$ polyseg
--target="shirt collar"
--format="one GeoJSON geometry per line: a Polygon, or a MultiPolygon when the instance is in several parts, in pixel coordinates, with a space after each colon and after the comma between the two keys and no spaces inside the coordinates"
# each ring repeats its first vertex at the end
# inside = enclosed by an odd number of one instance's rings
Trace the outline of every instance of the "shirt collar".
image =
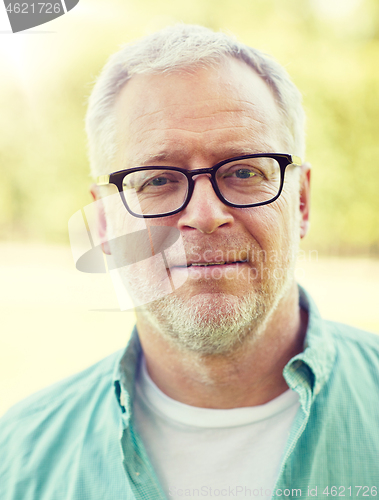
{"type": "MultiPolygon", "coordinates": [[[[309,406],[329,378],[334,362],[336,354],[334,343],[316,306],[309,294],[299,285],[299,306],[308,312],[308,326],[304,346],[304,351],[291,359],[284,368],[283,375],[290,388],[298,392],[302,406],[309,406]]],[[[113,377],[116,397],[127,421],[131,418],[134,395],[135,380],[141,358],[142,350],[136,327],[135,326],[125,349],[117,360],[113,377]]]]}
{"type": "Polygon", "coordinates": [[[311,403],[328,380],[336,357],[336,349],[332,338],[324,321],[321,317],[316,305],[310,296],[303,288],[299,286],[299,306],[308,312],[308,325],[305,339],[303,352],[297,355],[290,360],[284,368],[283,375],[289,387],[295,390],[299,393],[302,406],[308,406],[305,402],[311,403]]]}
{"type": "Polygon", "coordinates": [[[132,410],[135,387],[135,380],[141,358],[142,350],[136,326],[135,326],[129,339],[126,348],[117,360],[113,376],[114,387],[116,396],[123,413],[124,413],[127,421],[129,420],[132,414],[132,410]]]}

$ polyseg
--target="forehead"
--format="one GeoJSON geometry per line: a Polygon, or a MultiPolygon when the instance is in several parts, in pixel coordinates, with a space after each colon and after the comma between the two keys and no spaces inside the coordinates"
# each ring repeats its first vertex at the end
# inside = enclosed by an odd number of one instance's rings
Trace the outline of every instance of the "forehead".
{"type": "Polygon", "coordinates": [[[177,161],[188,162],[189,158],[204,156],[211,157],[214,162],[236,154],[255,152],[284,152],[286,136],[279,109],[272,91],[256,72],[244,63],[230,58],[216,67],[185,70],[165,74],[139,75],[133,76],[120,92],[115,107],[117,128],[118,164],[119,168],[128,168],[133,163],[140,164],[172,156],[177,161]]]}

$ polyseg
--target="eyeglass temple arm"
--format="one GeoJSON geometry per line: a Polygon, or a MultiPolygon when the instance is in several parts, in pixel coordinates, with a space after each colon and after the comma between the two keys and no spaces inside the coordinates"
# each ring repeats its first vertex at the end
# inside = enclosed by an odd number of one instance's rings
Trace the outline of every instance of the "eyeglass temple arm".
{"type": "Polygon", "coordinates": [[[98,186],[102,186],[110,184],[109,183],[110,175],[103,175],[99,176],[95,179],[98,186]]]}
{"type": "Polygon", "coordinates": [[[300,157],[296,156],[292,156],[291,154],[292,164],[299,166],[303,165],[302,164],[302,161],[300,157]]]}

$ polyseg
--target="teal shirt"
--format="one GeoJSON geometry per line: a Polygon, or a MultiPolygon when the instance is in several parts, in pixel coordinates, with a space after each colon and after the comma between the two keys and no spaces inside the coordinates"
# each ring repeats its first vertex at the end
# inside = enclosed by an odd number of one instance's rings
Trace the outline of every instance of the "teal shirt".
{"type": "MultiPolygon", "coordinates": [[[[84,371],[35,394],[13,407],[0,421],[0,500],[153,500],[165,498],[140,438],[135,429],[132,412],[135,376],[141,353],[137,332],[134,331],[125,352],[117,352],[84,371]]],[[[304,351],[289,361],[283,373],[289,387],[299,393],[300,407],[292,427],[282,459],[278,478],[272,494],[273,498],[296,497],[316,498],[341,497],[373,497],[379,494],[379,337],[347,326],[323,320],[309,296],[301,290],[301,306],[309,311],[309,322],[304,351]]],[[[227,497],[246,498],[245,492],[232,491],[227,497]]],[[[253,491],[250,496],[257,498],[263,495],[253,491]]]]}

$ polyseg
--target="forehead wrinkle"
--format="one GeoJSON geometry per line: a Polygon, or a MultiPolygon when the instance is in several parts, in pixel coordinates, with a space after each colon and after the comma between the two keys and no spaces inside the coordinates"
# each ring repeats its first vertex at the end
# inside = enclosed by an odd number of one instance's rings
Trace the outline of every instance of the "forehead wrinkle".
{"type": "Polygon", "coordinates": [[[119,141],[129,143],[129,154],[125,156],[122,162],[128,168],[140,165],[151,165],[155,162],[160,162],[177,166],[190,162],[195,156],[199,159],[206,154],[213,165],[226,159],[245,154],[266,153],[282,153],[287,151],[279,151],[269,138],[272,134],[267,134],[268,125],[250,117],[248,124],[228,124],[215,128],[211,125],[200,131],[195,131],[180,127],[162,128],[158,126],[153,126],[149,128],[141,127],[139,131],[134,130],[123,139],[119,136],[119,141]],[[208,132],[212,135],[208,140],[202,141],[208,132]],[[149,139],[149,133],[154,139],[151,143],[145,138],[149,139]],[[234,134],[238,130],[243,130],[244,134],[234,134]],[[133,136],[138,137],[138,141],[130,140],[133,136]],[[193,140],[201,141],[196,147],[193,140]],[[225,135],[225,130],[230,131],[231,135],[225,135]],[[185,132],[185,136],[181,136],[181,132],[185,132]],[[139,146],[145,143],[144,148],[139,146]]]}
{"type": "MultiPolygon", "coordinates": [[[[168,116],[163,115],[162,119],[150,124],[150,119],[146,124],[144,118],[147,119],[149,115],[139,116],[137,119],[129,121],[129,134],[146,134],[158,131],[163,134],[183,131],[189,134],[200,135],[209,132],[215,132],[231,129],[231,131],[243,129],[247,132],[251,131],[257,133],[267,130],[269,126],[265,121],[263,116],[253,116],[247,112],[239,110],[237,114],[242,115],[240,118],[241,124],[229,123],[234,119],[228,112],[229,119],[225,120],[221,115],[221,112],[215,112],[213,115],[203,116],[168,116]],[[203,128],[196,130],[191,130],[191,123],[200,123],[203,121],[205,122],[203,128]],[[183,119],[187,120],[187,126],[183,126],[183,119]],[[216,116],[219,116],[221,123],[218,124],[216,116]],[[262,130],[258,129],[254,131],[254,127],[258,127],[262,130]]],[[[118,131],[121,133],[121,126],[118,131]]]]}
{"type": "MultiPolygon", "coordinates": [[[[162,114],[164,118],[158,120],[164,122],[164,119],[177,120],[183,121],[183,119],[197,121],[204,120],[218,116],[222,119],[226,115],[232,116],[239,115],[255,121],[262,124],[263,122],[263,113],[254,108],[254,117],[251,111],[240,109],[221,109],[215,110],[207,109],[203,115],[199,116],[196,112],[196,105],[193,105],[192,109],[190,109],[186,106],[187,110],[192,112],[183,115],[178,112],[178,106],[176,104],[153,112],[146,112],[143,114],[138,113],[133,113],[133,115],[129,115],[129,127],[141,121],[152,118],[152,116],[162,114]],[[170,107],[177,111],[165,116],[170,107]],[[261,114],[262,115],[262,119],[259,119],[261,114]]],[[[251,106],[255,108],[255,104],[251,106]]]]}
{"type": "MultiPolygon", "coordinates": [[[[214,163],[238,156],[253,154],[257,154],[272,153],[277,151],[272,151],[272,147],[262,142],[260,149],[248,146],[226,145],[221,146],[213,151],[214,157],[219,159],[214,163]]],[[[142,165],[146,165],[150,164],[152,167],[154,162],[174,162],[179,160],[182,161],[191,157],[191,154],[182,149],[179,151],[173,151],[165,150],[154,154],[144,153],[137,155],[133,158],[133,163],[142,165]]]]}
{"type": "MultiPolygon", "coordinates": [[[[252,113],[260,115],[264,115],[258,104],[244,99],[232,98],[225,108],[213,110],[211,109],[214,102],[218,105],[220,98],[219,96],[213,97],[207,96],[206,98],[197,100],[196,102],[190,101],[191,106],[189,107],[187,102],[177,103],[160,103],[160,108],[155,110],[148,109],[145,102],[139,106],[135,106],[133,114],[127,113],[129,120],[129,126],[136,122],[153,117],[153,116],[166,113],[173,109],[174,113],[169,113],[169,117],[172,119],[178,118],[182,119],[197,120],[205,119],[213,116],[227,114],[235,115],[236,114],[241,114],[253,119],[252,113]],[[196,116],[197,108],[203,106],[206,102],[206,111],[204,116],[196,116]],[[249,106],[251,110],[239,108],[238,103],[242,106],[249,106]],[[188,112],[181,116],[182,107],[188,112]]],[[[117,114],[122,120],[121,105],[117,114]]],[[[278,113],[277,107],[274,103],[275,112],[278,113]]]]}
{"type": "MultiPolygon", "coordinates": [[[[235,130],[239,129],[243,129],[248,132],[250,127],[248,127],[245,125],[235,125],[232,127],[229,124],[224,126],[220,126],[215,128],[211,126],[208,128],[197,131],[195,130],[189,130],[186,128],[178,127],[168,128],[162,129],[154,127],[150,128],[143,128],[143,132],[147,133],[155,131],[160,131],[163,135],[167,133],[179,131],[183,131],[189,134],[198,135],[202,136],[204,133],[221,131],[231,129],[235,130]]],[[[264,123],[258,122],[259,123],[266,128],[268,128],[264,123]]],[[[173,136],[173,142],[176,142],[174,134],[173,136]]],[[[252,129],[251,132],[255,132],[252,129]]]]}

